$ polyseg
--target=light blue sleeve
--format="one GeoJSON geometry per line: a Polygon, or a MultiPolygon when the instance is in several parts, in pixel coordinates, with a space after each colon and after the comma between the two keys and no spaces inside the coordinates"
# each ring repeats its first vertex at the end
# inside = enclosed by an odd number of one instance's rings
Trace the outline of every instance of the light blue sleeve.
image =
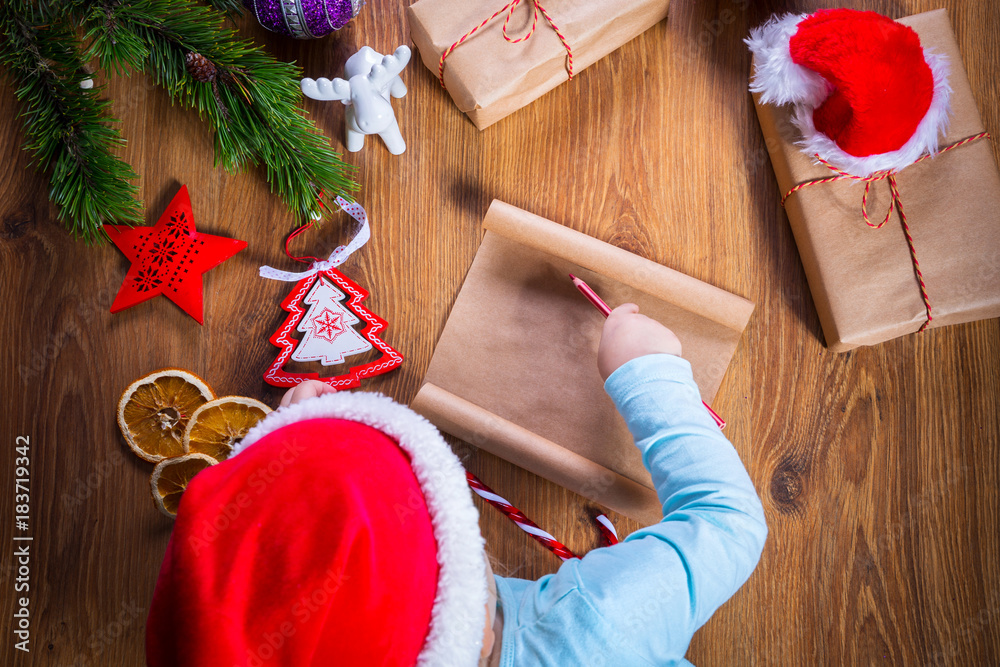
{"type": "Polygon", "coordinates": [[[504,616],[501,667],[533,665],[658,665],[689,664],[683,659],[693,633],[747,580],[758,562],[767,533],[762,506],[751,481],[736,452],[704,408],[688,362],[674,355],[658,354],[634,359],[613,372],[604,386],[624,418],[649,471],[663,507],[663,521],[636,531],[616,546],[594,549],[582,558],[565,562],[556,573],[534,581],[497,577],[498,593],[504,616]]]}

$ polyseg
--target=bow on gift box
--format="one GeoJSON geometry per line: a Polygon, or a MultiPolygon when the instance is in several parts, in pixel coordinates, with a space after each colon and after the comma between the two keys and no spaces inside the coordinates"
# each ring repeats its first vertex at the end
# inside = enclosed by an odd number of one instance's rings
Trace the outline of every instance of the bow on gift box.
{"type": "MultiPolygon", "coordinates": [[[[896,181],[897,170],[879,171],[865,177],[855,175],[838,168],[822,158],[818,154],[813,156],[837,175],[821,178],[800,183],[789,190],[780,200],[783,207],[787,199],[796,192],[810,186],[844,180],[865,181],[865,187],[862,197],[862,215],[866,224],[873,229],[880,229],[888,222],[894,208],[898,213],[907,243],[927,315],[926,319],[917,332],[923,332],[930,324],[933,319],[931,304],[917,256],[910,229],[902,204],[896,181]],[[873,223],[867,214],[867,201],[872,183],[887,180],[890,191],[890,201],[884,220],[877,224],[873,223]]],[[[940,154],[981,139],[990,137],[989,132],[983,132],[951,144],[939,150],[940,154]]],[[[912,163],[916,164],[934,156],[930,154],[926,154],[912,163]]]]}
{"type": "Polygon", "coordinates": [[[446,58],[458,47],[489,23],[503,13],[508,12],[501,31],[506,42],[513,44],[528,40],[534,33],[537,26],[539,12],[544,17],[560,40],[567,52],[567,65],[568,77],[571,81],[573,77],[573,55],[572,50],[567,40],[543,6],[536,0],[528,0],[534,7],[532,25],[527,34],[519,38],[510,38],[507,33],[508,25],[514,11],[523,0],[513,0],[502,8],[463,35],[442,53],[439,63],[439,78],[442,88],[446,88],[444,81],[444,68],[446,58]]]}

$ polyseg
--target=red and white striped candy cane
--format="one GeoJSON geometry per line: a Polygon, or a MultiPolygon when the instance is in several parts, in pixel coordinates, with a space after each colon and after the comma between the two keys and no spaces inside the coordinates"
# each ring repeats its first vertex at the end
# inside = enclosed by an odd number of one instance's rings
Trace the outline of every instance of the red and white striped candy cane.
{"type": "MultiPolygon", "coordinates": [[[[469,484],[473,491],[491,505],[499,510],[525,532],[543,545],[564,561],[578,557],[549,533],[542,529],[504,498],[497,494],[472,473],[467,471],[466,476],[469,484]]],[[[596,517],[600,530],[610,545],[618,542],[617,534],[613,526],[606,516],[602,514],[596,517]]]]}
{"type": "Polygon", "coordinates": [[[609,546],[612,545],[617,544],[619,541],[616,530],[611,522],[606,515],[602,513],[597,515],[595,518],[602,536],[609,546]]]}

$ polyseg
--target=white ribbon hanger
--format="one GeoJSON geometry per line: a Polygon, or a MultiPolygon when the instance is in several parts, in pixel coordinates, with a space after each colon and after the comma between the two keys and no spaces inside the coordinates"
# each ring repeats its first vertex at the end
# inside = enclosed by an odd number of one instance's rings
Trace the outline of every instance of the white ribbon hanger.
{"type": "Polygon", "coordinates": [[[337,247],[331,254],[327,260],[313,262],[305,272],[292,272],[279,270],[269,266],[260,266],[259,273],[260,277],[289,282],[296,282],[331,268],[335,268],[347,260],[349,256],[366,244],[370,238],[370,228],[366,212],[360,204],[349,202],[341,197],[337,197],[336,202],[340,208],[360,223],[360,227],[358,231],[348,244],[337,247]]]}

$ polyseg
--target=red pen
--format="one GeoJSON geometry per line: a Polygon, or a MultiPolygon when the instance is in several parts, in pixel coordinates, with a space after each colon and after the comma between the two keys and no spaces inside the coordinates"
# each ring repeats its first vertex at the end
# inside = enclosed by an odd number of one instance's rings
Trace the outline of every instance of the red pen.
{"type": "MultiPolygon", "coordinates": [[[[589,285],[581,279],[570,273],[569,276],[573,283],[582,294],[606,317],[610,315],[611,309],[589,285]]],[[[726,422],[703,400],[703,404],[709,412],[720,429],[721,430],[725,428],[726,422]]]]}

